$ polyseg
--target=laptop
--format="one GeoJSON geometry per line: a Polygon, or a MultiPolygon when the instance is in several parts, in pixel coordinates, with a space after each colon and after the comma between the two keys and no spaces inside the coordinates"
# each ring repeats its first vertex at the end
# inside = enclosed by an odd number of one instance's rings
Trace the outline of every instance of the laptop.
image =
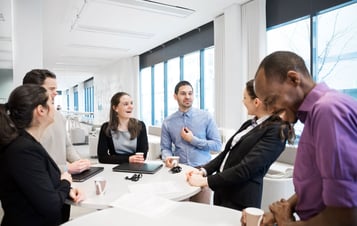
{"type": "Polygon", "coordinates": [[[159,170],[163,165],[162,163],[123,163],[113,167],[113,171],[116,172],[123,172],[136,173],[149,174],[153,174],[159,170]]]}
{"type": "Polygon", "coordinates": [[[82,182],[86,180],[103,171],[104,169],[104,167],[90,167],[89,169],[77,174],[72,174],[72,178],[73,182],[82,182]]]}

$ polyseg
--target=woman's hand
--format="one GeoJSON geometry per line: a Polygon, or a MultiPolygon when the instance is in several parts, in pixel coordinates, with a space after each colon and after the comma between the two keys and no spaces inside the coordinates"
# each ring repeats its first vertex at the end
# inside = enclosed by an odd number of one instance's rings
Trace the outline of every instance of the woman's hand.
{"type": "Polygon", "coordinates": [[[207,177],[203,177],[201,173],[186,173],[187,180],[190,185],[192,186],[203,187],[208,185],[207,177]]]}
{"type": "Polygon", "coordinates": [[[131,155],[129,158],[129,163],[144,163],[145,160],[143,154],[133,154],[135,155],[131,155]]]}
{"type": "Polygon", "coordinates": [[[194,174],[198,174],[203,176],[203,172],[197,169],[198,168],[194,168],[186,172],[186,179],[188,182],[189,177],[194,174]]]}
{"type": "Polygon", "coordinates": [[[66,171],[67,172],[63,172],[61,175],[60,179],[63,180],[67,180],[71,185],[72,181],[72,177],[71,174],[70,174],[66,171]]]}
{"type": "Polygon", "coordinates": [[[85,198],[84,192],[81,192],[83,191],[77,188],[71,188],[70,192],[69,193],[70,198],[76,203],[80,203],[79,202],[84,200],[85,198]]]}

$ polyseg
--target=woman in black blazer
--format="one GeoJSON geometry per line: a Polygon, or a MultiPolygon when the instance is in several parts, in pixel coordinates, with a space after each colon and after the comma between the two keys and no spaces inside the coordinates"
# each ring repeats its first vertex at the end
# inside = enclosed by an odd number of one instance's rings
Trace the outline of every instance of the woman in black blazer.
{"type": "Polygon", "coordinates": [[[239,210],[242,210],[247,207],[255,207],[260,208],[262,196],[263,178],[271,165],[279,156],[284,149],[286,141],[291,133],[288,133],[291,129],[289,125],[282,121],[279,116],[272,115],[266,108],[264,104],[256,97],[253,87],[253,80],[249,80],[246,85],[243,102],[247,109],[249,115],[255,115],[254,119],[244,122],[240,128],[228,141],[224,150],[215,158],[198,170],[194,170],[187,173],[187,179],[190,184],[194,186],[209,186],[214,192],[214,204],[239,210]]]}
{"type": "Polygon", "coordinates": [[[97,151],[99,163],[110,163],[115,164],[127,162],[134,163],[143,163],[146,158],[148,149],[148,139],[145,123],[134,118],[133,117],[133,101],[129,94],[122,92],[117,92],[111,99],[110,120],[102,125],[100,131],[97,151]],[[139,152],[143,153],[143,155],[135,155],[139,152]]]}
{"type": "Polygon", "coordinates": [[[1,224],[3,226],[11,225],[12,226],[32,225],[41,226],[49,226],[62,224],[69,219],[70,211],[70,206],[64,203],[66,199],[72,199],[76,202],[83,200],[83,195],[79,190],[71,188],[72,179],[70,174],[66,172],[62,174],[56,164],[39,142],[41,136],[45,130],[54,120],[54,111],[53,100],[48,94],[45,88],[35,85],[30,84],[17,87],[11,94],[8,103],[0,105],[0,179],[1,183],[0,190],[0,197],[4,215],[1,224]]]}

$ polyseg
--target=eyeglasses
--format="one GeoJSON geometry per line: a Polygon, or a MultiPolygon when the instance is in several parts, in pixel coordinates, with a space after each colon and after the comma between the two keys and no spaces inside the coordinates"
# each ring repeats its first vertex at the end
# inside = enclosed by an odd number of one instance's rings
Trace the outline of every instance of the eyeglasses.
{"type": "Polygon", "coordinates": [[[125,178],[126,180],[130,180],[135,182],[139,180],[143,176],[142,173],[137,173],[135,174],[134,174],[130,177],[126,176],[125,178]]]}

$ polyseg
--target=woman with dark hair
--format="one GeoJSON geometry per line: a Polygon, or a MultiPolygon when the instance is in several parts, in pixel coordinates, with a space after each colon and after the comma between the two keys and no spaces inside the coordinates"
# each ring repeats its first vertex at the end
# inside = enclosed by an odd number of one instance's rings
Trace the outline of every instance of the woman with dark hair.
{"type": "Polygon", "coordinates": [[[242,210],[247,207],[255,207],[260,208],[261,204],[263,183],[263,178],[271,165],[279,156],[285,148],[286,140],[293,141],[294,135],[291,125],[282,121],[280,117],[269,112],[266,107],[257,97],[254,91],[253,80],[249,80],[246,84],[243,96],[243,102],[247,110],[249,115],[254,115],[255,117],[243,123],[239,130],[228,140],[224,150],[215,158],[203,166],[200,170],[196,169],[187,173],[187,177],[188,183],[194,186],[209,186],[214,192],[214,204],[217,205],[235,209],[242,210]]]}
{"type": "Polygon", "coordinates": [[[148,140],[145,123],[133,117],[133,101],[129,94],[124,92],[118,92],[111,98],[110,115],[109,122],[105,122],[101,127],[98,144],[97,155],[98,153],[98,159],[100,163],[110,163],[115,164],[127,162],[132,163],[143,163],[146,158],[148,149],[148,140]],[[137,155],[138,151],[144,154],[142,155],[137,155]]]}
{"type": "Polygon", "coordinates": [[[72,178],[70,174],[66,172],[61,174],[60,170],[57,165],[39,142],[44,131],[54,120],[54,108],[52,99],[44,87],[29,84],[18,87],[11,93],[7,104],[0,104],[0,179],[1,183],[0,190],[0,197],[4,214],[1,225],[5,226],[9,225],[13,226],[20,225],[59,225],[69,220],[70,206],[65,204],[65,200],[69,198],[76,202],[80,202],[83,198],[82,193],[78,190],[71,187],[72,178]]]}

